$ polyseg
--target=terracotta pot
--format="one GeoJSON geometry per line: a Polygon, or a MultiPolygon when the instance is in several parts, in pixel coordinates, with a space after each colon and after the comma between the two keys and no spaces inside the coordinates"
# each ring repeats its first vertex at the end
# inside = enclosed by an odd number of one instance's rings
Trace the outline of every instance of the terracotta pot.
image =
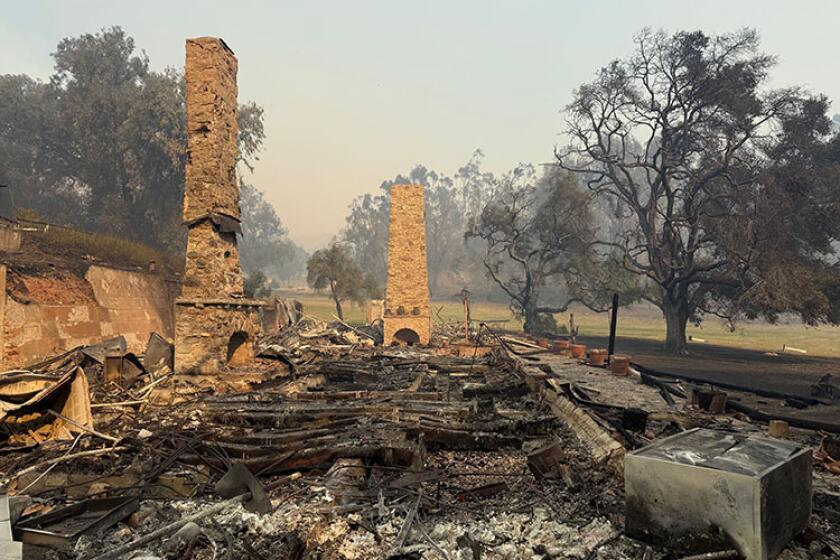
{"type": "Polygon", "coordinates": [[[630,357],[625,356],[613,355],[610,361],[612,373],[618,376],[625,376],[629,374],[630,361],[630,357]]]}
{"type": "Polygon", "coordinates": [[[551,347],[551,344],[548,338],[538,338],[537,340],[537,344],[542,347],[547,349],[551,347]]]}
{"type": "Polygon", "coordinates": [[[589,353],[589,364],[593,366],[601,367],[605,366],[608,354],[606,349],[592,349],[589,353]]]}
{"type": "Polygon", "coordinates": [[[786,421],[778,420],[769,420],[768,431],[770,437],[781,439],[786,439],[789,435],[789,425],[786,421]]]}
{"type": "Polygon", "coordinates": [[[558,340],[554,342],[553,351],[560,355],[566,356],[570,356],[570,347],[571,343],[567,340],[558,340]]]}
{"type": "Polygon", "coordinates": [[[689,400],[694,403],[702,410],[715,414],[722,414],[726,411],[727,393],[722,391],[701,389],[696,388],[692,390],[693,394],[689,400]]]}
{"type": "Polygon", "coordinates": [[[580,360],[585,358],[586,354],[586,345],[580,344],[570,344],[570,351],[571,357],[575,358],[580,360]]]}

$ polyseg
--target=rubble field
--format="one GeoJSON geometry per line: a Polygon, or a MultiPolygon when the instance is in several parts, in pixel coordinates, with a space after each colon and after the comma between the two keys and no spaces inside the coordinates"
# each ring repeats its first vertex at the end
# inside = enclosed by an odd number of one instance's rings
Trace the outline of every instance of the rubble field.
{"type": "MultiPolygon", "coordinates": [[[[673,398],[666,401],[659,388],[548,352],[529,341],[490,336],[474,347],[375,347],[376,331],[323,324],[305,318],[278,334],[261,339],[254,364],[216,376],[174,375],[163,363],[123,354],[116,367],[107,347],[79,349],[17,373],[2,374],[3,444],[0,448],[0,468],[17,540],[23,540],[25,558],[364,559],[666,559],[704,553],[700,558],[728,558],[726,540],[707,535],[689,542],[653,546],[624,535],[624,489],[620,466],[624,452],[698,425],[732,432],[759,433],[766,429],[741,413],[711,414],[673,398]],[[588,438],[558,410],[558,398],[586,414],[603,433],[588,438]],[[234,466],[253,475],[230,495],[218,483],[234,466]],[[646,423],[626,428],[626,409],[647,411],[646,423]],[[605,454],[599,453],[597,438],[617,443],[605,454]],[[137,546],[138,540],[170,525],[172,529],[137,546]],[[61,512],[72,504],[88,504],[66,515],[61,512]],[[101,527],[90,529],[92,522],[105,517],[101,527]]],[[[790,544],[780,558],[833,558],[840,550],[840,476],[828,469],[833,463],[818,431],[791,429],[790,438],[827,455],[826,461],[815,461],[813,513],[809,529],[790,544]]]]}

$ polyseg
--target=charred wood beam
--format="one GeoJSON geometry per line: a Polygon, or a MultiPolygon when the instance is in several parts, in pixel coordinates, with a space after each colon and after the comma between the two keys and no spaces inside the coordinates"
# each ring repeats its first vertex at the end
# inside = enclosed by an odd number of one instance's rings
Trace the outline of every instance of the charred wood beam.
{"type": "Polygon", "coordinates": [[[411,439],[419,440],[421,436],[425,444],[430,447],[440,447],[453,450],[474,450],[491,451],[506,448],[518,448],[522,446],[523,438],[519,436],[495,433],[466,430],[456,430],[426,425],[422,424],[418,427],[407,430],[407,436],[411,439]]]}
{"type": "MultiPolygon", "coordinates": [[[[243,458],[239,461],[250,470],[267,476],[303,470],[320,469],[327,470],[338,458],[358,458],[365,459],[377,464],[404,466],[411,466],[416,451],[414,446],[401,446],[391,443],[359,445],[352,442],[345,445],[303,449],[287,457],[277,453],[263,456],[243,458]]],[[[184,463],[194,465],[207,464],[225,470],[227,458],[213,456],[206,456],[195,453],[182,455],[180,460],[184,463]]]]}

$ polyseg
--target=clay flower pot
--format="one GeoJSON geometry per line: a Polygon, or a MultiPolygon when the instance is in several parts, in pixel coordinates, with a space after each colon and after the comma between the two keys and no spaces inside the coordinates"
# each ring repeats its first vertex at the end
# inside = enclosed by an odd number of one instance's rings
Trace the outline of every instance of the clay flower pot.
{"type": "Polygon", "coordinates": [[[580,344],[570,344],[570,351],[571,357],[580,360],[585,359],[586,351],[586,345],[580,344]]]}
{"type": "Polygon", "coordinates": [[[630,357],[626,356],[613,355],[610,361],[610,365],[612,373],[618,376],[625,376],[629,374],[630,361],[630,357]]]}
{"type": "Polygon", "coordinates": [[[554,344],[553,349],[554,353],[564,356],[570,356],[570,347],[571,343],[567,340],[557,340],[554,344]]]}
{"type": "Polygon", "coordinates": [[[548,338],[538,338],[537,340],[537,344],[542,347],[548,349],[552,346],[548,338]]]}
{"type": "Polygon", "coordinates": [[[606,349],[592,349],[589,353],[589,364],[598,367],[602,367],[606,365],[607,358],[608,354],[606,349]]]}

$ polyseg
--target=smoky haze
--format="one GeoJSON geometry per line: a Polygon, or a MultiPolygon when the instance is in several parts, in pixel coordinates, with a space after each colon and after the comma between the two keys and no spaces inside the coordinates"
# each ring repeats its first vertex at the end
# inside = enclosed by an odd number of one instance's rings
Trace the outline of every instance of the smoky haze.
{"type": "Polygon", "coordinates": [[[563,119],[559,112],[570,100],[574,87],[591,79],[595,69],[631,50],[633,35],[642,28],[701,29],[712,34],[750,25],[761,33],[763,49],[780,60],[773,73],[773,86],[800,85],[836,100],[840,95],[840,78],[833,69],[840,5],[835,3],[733,2],[676,3],[663,1],[582,3],[561,2],[331,2],[309,3],[269,2],[137,3],[81,2],[5,2],[0,27],[0,74],[26,74],[44,80],[53,72],[51,54],[59,40],[119,24],[149,56],[152,69],[183,66],[184,38],[201,35],[221,35],[232,47],[240,60],[239,99],[259,103],[265,110],[265,145],[248,181],[264,192],[294,240],[310,251],[327,243],[341,228],[353,197],[376,190],[383,180],[405,173],[418,163],[445,173],[455,173],[477,147],[485,151],[485,167],[497,174],[522,162],[550,162],[553,146],[562,140],[563,119]]]}

